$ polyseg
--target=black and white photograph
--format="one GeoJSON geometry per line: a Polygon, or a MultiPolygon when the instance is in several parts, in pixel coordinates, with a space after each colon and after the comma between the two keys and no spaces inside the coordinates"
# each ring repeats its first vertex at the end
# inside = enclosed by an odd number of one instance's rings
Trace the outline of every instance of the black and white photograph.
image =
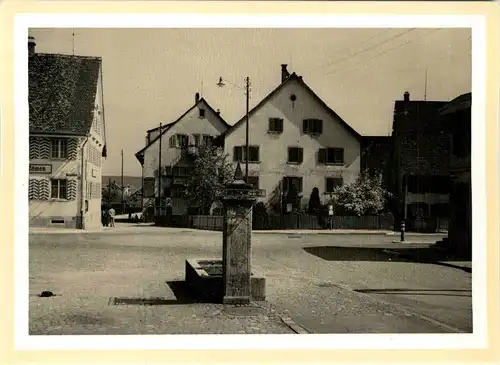
{"type": "Polygon", "coordinates": [[[472,266],[472,43],[472,27],[433,27],[283,28],[157,28],[29,27],[27,39],[29,136],[29,335],[204,335],[411,334],[469,334],[473,333],[472,266]]]}

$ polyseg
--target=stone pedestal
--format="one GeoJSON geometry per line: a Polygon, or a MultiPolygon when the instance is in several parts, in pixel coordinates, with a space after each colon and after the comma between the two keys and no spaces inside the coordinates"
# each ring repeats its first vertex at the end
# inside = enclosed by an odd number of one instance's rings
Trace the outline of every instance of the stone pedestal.
{"type": "MultiPolygon", "coordinates": [[[[223,247],[223,303],[230,304],[246,304],[250,303],[251,297],[251,245],[252,223],[252,206],[255,200],[248,197],[236,199],[229,196],[224,199],[223,247]]],[[[247,185],[241,184],[241,186],[232,186],[233,189],[246,189],[247,185]]]]}

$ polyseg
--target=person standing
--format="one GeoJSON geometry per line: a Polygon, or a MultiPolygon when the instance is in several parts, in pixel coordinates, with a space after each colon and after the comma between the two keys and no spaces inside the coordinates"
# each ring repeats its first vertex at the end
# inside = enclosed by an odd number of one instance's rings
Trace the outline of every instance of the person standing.
{"type": "Polygon", "coordinates": [[[116,213],[114,209],[111,207],[108,212],[110,226],[113,227],[115,226],[115,217],[116,213]]]}

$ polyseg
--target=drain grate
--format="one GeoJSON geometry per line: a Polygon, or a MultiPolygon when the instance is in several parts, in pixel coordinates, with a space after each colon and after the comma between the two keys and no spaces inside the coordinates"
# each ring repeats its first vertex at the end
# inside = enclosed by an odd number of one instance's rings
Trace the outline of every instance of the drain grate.
{"type": "Polygon", "coordinates": [[[114,297],[109,300],[108,305],[139,305],[146,306],[163,305],[167,305],[177,303],[177,300],[168,299],[162,298],[124,298],[114,297]]]}

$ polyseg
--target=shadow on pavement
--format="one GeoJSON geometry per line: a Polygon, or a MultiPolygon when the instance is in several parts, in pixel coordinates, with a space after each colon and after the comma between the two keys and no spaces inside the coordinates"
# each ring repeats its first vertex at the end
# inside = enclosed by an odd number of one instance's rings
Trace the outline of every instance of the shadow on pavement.
{"type": "Polygon", "coordinates": [[[472,297],[471,290],[444,289],[416,289],[390,288],[385,289],[355,289],[354,291],[362,293],[371,294],[375,294],[408,295],[422,295],[445,296],[468,297],[472,297]]]}
{"type": "Polygon", "coordinates": [[[204,297],[196,296],[187,286],[185,281],[170,281],[166,283],[170,288],[174,294],[177,300],[175,304],[184,304],[205,303],[220,303],[216,299],[204,297]]]}
{"type": "Polygon", "coordinates": [[[368,261],[391,262],[409,262],[428,263],[462,270],[466,272],[472,272],[471,268],[448,263],[455,261],[467,261],[467,260],[450,256],[449,254],[441,253],[431,248],[400,248],[388,249],[381,247],[349,247],[327,246],[316,246],[314,247],[303,247],[305,251],[322,259],[329,261],[368,261]]]}

